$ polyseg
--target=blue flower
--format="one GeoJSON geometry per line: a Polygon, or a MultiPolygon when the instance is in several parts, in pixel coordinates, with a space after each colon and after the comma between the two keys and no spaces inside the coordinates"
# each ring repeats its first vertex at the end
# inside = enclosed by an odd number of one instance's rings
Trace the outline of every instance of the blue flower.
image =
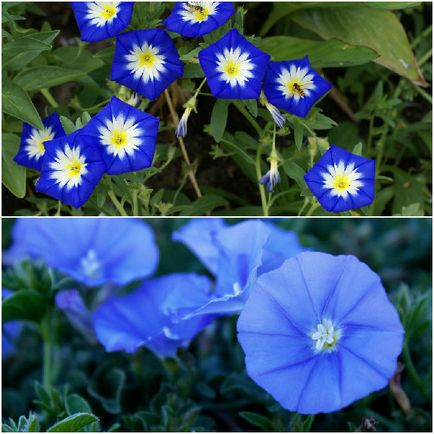
{"type": "Polygon", "coordinates": [[[404,332],[397,312],[388,299],[378,275],[354,256],[334,256],[322,253],[306,252],[284,262],[282,267],[260,276],[238,321],[238,339],[246,355],[246,365],[249,376],[269,393],[286,409],[304,414],[311,414],[336,411],[369,394],[386,386],[397,366],[397,358],[401,351],[404,332]]]}
{"type": "Polygon", "coordinates": [[[72,326],[84,336],[88,340],[91,342],[95,341],[95,336],[93,328],[91,314],[85,305],[79,291],[76,289],[66,289],[56,293],[55,298],[55,303],[58,308],[63,311],[72,326]]]}
{"type": "Polygon", "coordinates": [[[106,168],[100,151],[96,146],[86,143],[81,136],[81,129],[71,134],[50,141],[45,143],[45,153],[40,177],[36,185],[36,191],[44,193],[57,199],[68,205],[77,208],[81,207],[89,198],[105,172],[106,168]]]}
{"type": "Polygon", "coordinates": [[[99,143],[108,174],[119,174],[149,168],[152,164],[155,151],[159,120],[153,116],[135,108],[113,96],[111,100],[82,130],[81,138],[86,143],[91,144],[99,143]]]}
{"type": "Polygon", "coordinates": [[[270,166],[270,170],[259,180],[259,184],[266,185],[267,189],[270,193],[273,192],[274,188],[280,181],[280,175],[278,169],[278,163],[279,159],[274,148],[269,158],[270,166]]]}
{"type": "Polygon", "coordinates": [[[173,356],[179,347],[188,345],[192,338],[214,319],[214,315],[209,315],[191,319],[185,319],[186,315],[208,301],[211,285],[208,278],[192,273],[180,273],[168,275],[151,280],[143,282],[139,288],[125,296],[111,298],[98,307],[93,316],[94,327],[99,340],[109,352],[118,351],[134,352],[144,346],[163,356],[173,356]]]}
{"type": "Polygon", "coordinates": [[[177,2],[173,8],[171,14],[163,22],[169,31],[175,32],[187,37],[199,37],[207,34],[226,23],[235,12],[233,5],[229,2],[191,1],[193,2],[177,2]]]}
{"type": "Polygon", "coordinates": [[[143,221],[132,219],[114,219],[97,217],[99,218],[86,218],[62,219],[54,218],[42,219],[38,218],[18,219],[13,229],[13,245],[4,256],[5,262],[9,264],[28,258],[41,259],[49,266],[67,274],[76,280],[89,286],[98,286],[104,284],[125,285],[135,280],[150,276],[156,269],[159,255],[152,230],[143,221]]]}
{"type": "MultiPolygon", "coordinates": [[[[22,325],[21,321],[11,321],[6,323],[2,324],[2,358],[6,358],[10,356],[13,352],[15,347],[15,343],[14,342],[17,338],[21,331],[22,325]]],[[[2,290],[2,300],[12,294],[12,292],[4,288],[2,290]]]]}
{"type": "Polygon", "coordinates": [[[64,136],[65,132],[63,128],[57,113],[53,113],[53,114],[42,120],[44,127],[43,129],[38,129],[25,122],[23,123],[23,127],[19,150],[17,154],[14,158],[14,161],[19,164],[28,168],[40,171],[42,167],[43,157],[45,153],[45,142],[64,136]]]}
{"type": "Polygon", "coordinates": [[[195,219],[177,231],[173,233],[173,239],[182,242],[194,252],[202,262],[216,278],[216,287],[213,295],[207,303],[191,313],[189,317],[211,313],[222,314],[240,313],[249,295],[250,289],[260,274],[278,266],[286,259],[304,250],[294,233],[285,231],[270,224],[259,221],[247,221],[231,226],[226,226],[223,220],[217,219],[195,219]]]}
{"type": "Polygon", "coordinates": [[[305,58],[291,61],[275,62],[269,62],[264,81],[264,92],[268,101],[275,106],[285,110],[292,114],[302,117],[306,116],[315,102],[331,89],[332,85],[325,80],[312,69],[307,56],[305,58]]]}
{"type": "Polygon", "coordinates": [[[81,35],[81,40],[89,42],[95,42],[114,37],[127,27],[130,23],[134,6],[133,2],[71,2],[74,13],[81,35]]]}
{"type": "Polygon", "coordinates": [[[260,94],[267,64],[269,60],[270,56],[258,49],[238,32],[237,30],[233,29],[216,42],[199,52],[199,61],[207,79],[207,81],[212,93],[215,97],[225,99],[257,99],[260,94]]]}
{"type": "Polygon", "coordinates": [[[330,212],[340,212],[369,205],[374,200],[375,192],[375,161],[356,155],[336,146],[331,145],[330,149],[326,151],[316,164],[303,176],[310,190],[317,198],[323,208],[330,212]]]}
{"type": "Polygon", "coordinates": [[[181,62],[176,48],[170,36],[164,31],[160,29],[150,29],[148,30],[137,30],[125,33],[117,37],[115,51],[110,78],[151,100],[156,99],[170,84],[183,75],[184,69],[183,63],[181,62]]]}

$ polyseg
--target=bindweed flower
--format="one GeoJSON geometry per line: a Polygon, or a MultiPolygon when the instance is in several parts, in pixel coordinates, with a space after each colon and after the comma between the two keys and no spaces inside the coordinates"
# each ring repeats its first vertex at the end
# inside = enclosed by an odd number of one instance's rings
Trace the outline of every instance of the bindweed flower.
{"type": "Polygon", "coordinates": [[[274,148],[269,158],[270,166],[270,170],[259,180],[259,184],[266,185],[268,192],[273,192],[274,188],[280,181],[280,177],[278,169],[278,165],[279,159],[274,148]]]}
{"type": "Polygon", "coordinates": [[[269,60],[270,56],[257,48],[245,38],[234,28],[216,42],[199,52],[198,58],[207,79],[208,84],[213,95],[218,98],[227,99],[257,99],[260,94],[267,64],[269,60]]]}
{"type": "Polygon", "coordinates": [[[89,42],[95,42],[114,37],[127,27],[130,24],[133,12],[134,2],[71,2],[74,13],[81,35],[81,40],[89,42]]]}
{"type": "Polygon", "coordinates": [[[375,161],[356,155],[336,146],[332,145],[330,147],[319,160],[304,176],[304,178],[310,190],[316,197],[324,209],[330,212],[340,212],[369,205],[374,200],[375,192],[375,161]]]}
{"type": "Polygon", "coordinates": [[[151,115],[135,108],[113,96],[111,101],[96,115],[89,122],[82,130],[81,139],[89,145],[98,144],[106,167],[107,174],[120,174],[128,172],[141,170],[152,165],[156,144],[156,140],[158,132],[159,120],[151,115]]]}
{"type": "Polygon", "coordinates": [[[285,118],[276,107],[269,103],[263,92],[261,92],[260,99],[261,104],[264,105],[271,115],[274,121],[279,128],[282,128],[284,124],[286,119],[285,118]]]}
{"type": "Polygon", "coordinates": [[[191,319],[184,319],[187,314],[205,303],[209,297],[211,283],[207,277],[191,273],[180,273],[163,276],[149,281],[143,282],[138,289],[123,297],[112,297],[97,308],[93,316],[94,327],[98,338],[107,351],[124,351],[132,353],[144,346],[163,356],[173,356],[179,347],[188,345],[191,339],[212,321],[214,315],[209,315],[191,319]]]}
{"type": "MultiPolygon", "coordinates": [[[[2,358],[6,358],[10,356],[13,352],[15,347],[15,341],[18,337],[21,331],[22,327],[22,323],[19,321],[11,321],[6,323],[2,323],[2,358]]],[[[6,297],[11,296],[12,292],[4,288],[2,290],[2,302],[6,297]]]]}
{"type": "Polygon", "coordinates": [[[19,150],[17,154],[14,158],[14,161],[19,164],[28,168],[40,171],[42,167],[43,157],[45,153],[45,142],[64,136],[66,134],[63,128],[57,113],[53,113],[53,114],[42,120],[44,127],[42,130],[36,128],[25,122],[23,123],[23,127],[19,150]]]}
{"type": "Polygon", "coordinates": [[[249,376],[269,393],[286,409],[304,414],[312,414],[336,411],[369,394],[385,387],[395,371],[398,356],[401,352],[404,332],[397,311],[389,301],[378,275],[366,265],[353,256],[334,256],[322,253],[306,252],[285,261],[281,267],[259,277],[238,321],[238,338],[246,356],[246,365],[249,376]]]}
{"type": "Polygon", "coordinates": [[[267,99],[270,103],[277,107],[285,110],[292,114],[302,117],[306,116],[315,102],[331,89],[332,85],[315,72],[310,65],[308,57],[292,61],[274,62],[269,62],[264,81],[264,92],[267,99]]]}
{"type": "Polygon", "coordinates": [[[176,138],[177,137],[185,137],[187,133],[187,126],[188,120],[192,110],[193,110],[192,107],[186,107],[186,108],[183,114],[175,131],[176,138]]]}
{"type": "Polygon", "coordinates": [[[64,312],[71,325],[85,337],[89,341],[95,341],[95,336],[92,323],[91,314],[85,305],[81,296],[77,289],[66,289],[56,293],[55,298],[55,303],[58,308],[64,312]]]}
{"type": "Polygon", "coordinates": [[[36,184],[36,191],[44,193],[61,201],[62,202],[75,208],[79,208],[86,202],[93,192],[96,186],[106,171],[106,168],[100,150],[95,146],[91,144],[85,143],[81,135],[82,130],[78,130],[68,135],[58,138],[45,143],[45,153],[40,176],[36,184]]]}
{"type": "Polygon", "coordinates": [[[156,99],[170,84],[183,75],[184,69],[183,63],[180,61],[178,53],[172,40],[166,32],[160,29],[150,29],[148,30],[136,30],[121,34],[117,37],[111,73],[111,79],[133,90],[139,94],[151,100],[156,99]]]}
{"type": "Polygon", "coordinates": [[[229,2],[199,1],[193,1],[189,2],[176,2],[169,17],[164,20],[163,23],[169,31],[178,33],[186,37],[199,37],[207,34],[226,23],[235,12],[233,5],[229,2]]]}
{"type": "Polygon", "coordinates": [[[270,224],[259,221],[247,221],[231,226],[226,226],[222,220],[217,219],[205,220],[195,219],[177,231],[173,232],[173,239],[181,242],[190,248],[216,278],[216,288],[208,303],[191,313],[190,316],[200,315],[212,313],[221,314],[231,314],[240,312],[249,295],[250,289],[260,274],[280,265],[282,261],[304,250],[294,233],[277,228],[270,224]]]}
{"type": "Polygon", "coordinates": [[[102,217],[93,219],[76,218],[72,219],[59,219],[55,218],[41,219],[37,218],[19,219],[13,229],[13,244],[3,257],[6,263],[11,264],[29,258],[42,260],[49,266],[56,269],[89,286],[97,286],[105,284],[125,285],[135,280],[150,276],[157,268],[159,253],[155,243],[153,233],[149,226],[140,220],[130,219],[111,219],[102,217]]]}

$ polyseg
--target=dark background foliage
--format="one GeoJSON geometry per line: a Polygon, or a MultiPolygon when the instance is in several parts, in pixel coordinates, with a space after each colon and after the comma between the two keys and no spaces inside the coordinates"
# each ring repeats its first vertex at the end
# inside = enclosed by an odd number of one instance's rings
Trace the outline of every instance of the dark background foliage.
{"type": "MultiPolygon", "coordinates": [[[[78,411],[97,415],[99,422],[86,423],[84,430],[153,431],[263,431],[344,431],[367,430],[369,423],[375,420],[377,431],[431,431],[432,340],[431,335],[431,229],[431,220],[425,219],[280,219],[275,224],[297,232],[304,245],[316,250],[337,254],[353,254],[379,273],[390,298],[398,310],[406,332],[404,350],[399,360],[404,366],[400,383],[396,378],[392,386],[370,395],[347,408],[332,414],[307,417],[285,411],[246,375],[243,354],[235,334],[236,317],[221,318],[194,339],[188,349],[180,351],[175,359],[161,360],[144,348],[133,355],[105,352],[101,346],[86,339],[72,328],[60,311],[53,311],[57,347],[52,386],[42,386],[42,344],[37,324],[28,321],[18,341],[15,353],[3,362],[3,423],[10,417],[16,421],[22,414],[21,427],[34,427],[36,418],[44,429],[61,419],[78,411]]],[[[154,228],[161,255],[158,274],[180,271],[207,272],[187,249],[171,240],[171,232],[188,221],[177,219],[147,219],[148,223],[154,228]]],[[[3,249],[9,245],[13,220],[3,220],[3,249]]],[[[11,431],[14,426],[10,423],[3,428],[11,431]]],[[[13,273],[7,276],[9,281],[15,277],[13,273]]]]}
{"type": "MultiPolygon", "coordinates": [[[[353,213],[365,215],[431,215],[432,195],[431,137],[432,133],[430,88],[419,87],[407,79],[373,62],[373,51],[363,47],[364,41],[356,48],[347,43],[324,41],[315,26],[311,25],[309,11],[316,13],[323,11],[338,17],[349,6],[324,5],[325,2],[310,3],[309,9],[297,10],[302,4],[263,2],[234,3],[245,8],[244,35],[256,35],[253,42],[279,60],[303,56],[309,52],[315,66],[334,86],[334,90],[318,104],[322,112],[315,109],[306,122],[288,115],[287,126],[277,137],[278,149],[284,161],[280,168],[282,180],[271,200],[258,191],[255,157],[259,147],[262,175],[268,168],[271,117],[265,110],[253,103],[217,103],[205,86],[198,100],[198,113],[191,115],[186,143],[203,197],[198,199],[188,179],[189,167],[183,162],[173,132],[173,121],[163,95],[145,109],[160,117],[162,127],[159,135],[155,168],[135,175],[113,178],[113,184],[105,178],[83,210],[75,211],[44,196],[34,193],[33,183],[37,177],[37,172],[19,170],[19,187],[14,186],[15,196],[6,188],[3,194],[3,209],[5,215],[53,214],[118,215],[119,211],[106,194],[110,188],[129,215],[203,215],[207,212],[217,215],[263,215],[266,211],[273,215],[328,214],[320,208],[309,208],[316,203],[307,189],[302,176],[310,165],[309,161],[331,143],[377,160],[377,198],[371,206],[353,213]]],[[[57,112],[80,124],[83,111],[93,116],[116,89],[108,83],[113,42],[104,41],[85,45],[85,51],[98,55],[91,57],[83,54],[78,63],[49,52],[43,53],[29,65],[57,65],[71,69],[88,69],[87,75],[50,87],[51,94],[58,103],[57,112]]],[[[16,18],[21,33],[29,29],[60,29],[59,36],[53,41],[54,49],[77,46],[79,33],[69,3],[41,3],[21,2],[8,4],[7,14],[16,18]]],[[[410,47],[429,87],[432,73],[432,3],[379,3],[369,8],[379,10],[391,8],[403,26],[410,47]]],[[[178,114],[183,112],[182,104],[191,97],[202,76],[197,65],[189,64],[185,76],[169,89],[178,114]]],[[[162,2],[153,6],[137,6],[133,23],[143,28],[154,26],[169,13],[170,4],[162,2]]],[[[11,150],[16,147],[22,124],[15,118],[6,116],[4,144],[11,150]]],[[[40,114],[52,109],[40,89],[32,89],[30,94],[40,114]]],[[[178,38],[174,40],[183,55],[197,48],[197,42],[178,38]]],[[[397,36],[383,23],[384,45],[397,36]]],[[[395,57],[393,64],[405,75],[405,61],[395,57]]],[[[18,71],[3,75],[7,84],[18,71]]],[[[10,150],[4,164],[14,165],[10,150]]],[[[353,3],[351,7],[367,8],[363,3],[353,3]]],[[[237,26],[241,26],[241,13],[235,20],[237,26]]],[[[4,19],[4,28],[9,29],[8,19],[4,19]]]]}

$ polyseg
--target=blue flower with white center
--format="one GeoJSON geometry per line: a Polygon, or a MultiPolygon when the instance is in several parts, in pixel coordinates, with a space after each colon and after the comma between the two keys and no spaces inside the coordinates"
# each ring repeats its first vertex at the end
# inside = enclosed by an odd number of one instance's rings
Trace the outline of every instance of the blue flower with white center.
{"type": "MultiPolygon", "coordinates": [[[[13,352],[15,347],[15,341],[18,337],[22,329],[22,325],[21,321],[10,321],[2,324],[2,358],[6,358],[10,356],[13,352]]],[[[11,295],[12,292],[4,288],[2,290],[2,300],[11,295]]]]}
{"type": "Polygon", "coordinates": [[[216,278],[216,288],[209,301],[194,312],[190,316],[200,315],[212,313],[221,314],[231,314],[240,312],[249,295],[250,289],[256,280],[257,276],[278,266],[286,259],[304,250],[293,232],[283,230],[270,224],[259,221],[247,221],[231,226],[226,226],[223,220],[217,219],[207,220],[195,219],[177,231],[173,232],[173,239],[185,243],[216,278]]]}
{"type": "Polygon", "coordinates": [[[133,12],[134,2],[71,2],[74,13],[81,35],[81,40],[89,42],[96,42],[116,36],[130,24],[133,12]]]}
{"type": "Polygon", "coordinates": [[[303,176],[310,190],[316,197],[324,209],[330,212],[340,212],[369,205],[374,200],[375,192],[375,161],[351,153],[332,144],[330,149],[326,151],[316,164],[303,176]]]}
{"type": "Polygon", "coordinates": [[[18,219],[13,229],[13,244],[4,256],[5,263],[12,264],[27,258],[42,260],[49,266],[66,274],[85,285],[93,287],[105,284],[118,285],[125,285],[135,280],[150,276],[157,268],[159,254],[151,228],[142,221],[134,219],[114,219],[97,217],[99,218],[85,218],[64,219],[52,218],[42,219],[36,218],[18,219]]]}
{"type": "Polygon", "coordinates": [[[106,167],[103,160],[100,150],[92,144],[86,143],[81,135],[82,130],[77,130],[76,132],[45,143],[45,153],[40,177],[37,182],[36,187],[36,191],[46,194],[59,200],[62,202],[75,208],[81,207],[89,198],[102,177],[106,171],[106,167]]]}
{"type": "Polygon", "coordinates": [[[233,5],[229,2],[199,1],[193,1],[189,2],[176,2],[169,17],[164,20],[163,23],[169,31],[178,33],[186,37],[199,37],[207,34],[226,23],[235,12],[233,5]]]}
{"type": "Polygon", "coordinates": [[[118,174],[141,170],[152,165],[155,150],[158,131],[159,121],[156,117],[137,109],[113,96],[111,100],[82,130],[81,139],[90,145],[98,143],[107,169],[107,174],[118,174]]]}
{"type": "Polygon", "coordinates": [[[42,120],[44,126],[43,129],[38,129],[25,122],[23,123],[23,127],[19,150],[17,154],[14,158],[14,161],[19,164],[28,168],[40,171],[42,167],[42,163],[45,152],[45,142],[64,136],[66,134],[60,121],[60,119],[57,113],[53,113],[53,114],[42,120]]]}
{"type": "Polygon", "coordinates": [[[291,61],[275,62],[269,62],[264,81],[264,92],[267,99],[272,105],[285,110],[292,114],[302,117],[305,117],[309,112],[312,106],[326,93],[331,89],[332,85],[315,72],[311,66],[307,55],[305,58],[291,61]]]}
{"type": "Polygon", "coordinates": [[[151,29],[147,30],[138,30],[132,31],[122,34],[117,37],[114,57],[112,65],[111,75],[111,79],[133,90],[139,94],[151,100],[156,99],[170,84],[183,75],[184,71],[183,63],[181,62],[176,48],[170,36],[164,31],[160,29],[151,29]]]}
{"type": "Polygon", "coordinates": [[[132,353],[144,346],[163,356],[174,356],[178,347],[187,346],[191,339],[214,319],[215,315],[208,315],[190,319],[185,319],[186,315],[208,301],[211,288],[211,283],[207,277],[191,273],[180,273],[163,276],[152,280],[143,282],[138,289],[123,297],[112,297],[98,307],[93,316],[93,323],[98,338],[107,351],[124,351],[132,353]]]}
{"type": "Polygon", "coordinates": [[[266,69],[270,56],[257,48],[245,38],[235,29],[233,29],[220,39],[208,47],[200,51],[198,56],[200,64],[205,74],[209,86],[213,95],[218,98],[227,99],[257,99],[260,94],[266,69]]]}
{"type": "Polygon", "coordinates": [[[366,265],[353,256],[336,256],[314,252],[305,252],[284,262],[281,267],[259,277],[238,321],[238,339],[245,353],[247,372],[252,379],[269,393],[286,409],[304,414],[326,413],[336,411],[373,392],[386,387],[397,366],[397,358],[401,352],[404,332],[397,311],[388,299],[379,276],[366,265]]]}

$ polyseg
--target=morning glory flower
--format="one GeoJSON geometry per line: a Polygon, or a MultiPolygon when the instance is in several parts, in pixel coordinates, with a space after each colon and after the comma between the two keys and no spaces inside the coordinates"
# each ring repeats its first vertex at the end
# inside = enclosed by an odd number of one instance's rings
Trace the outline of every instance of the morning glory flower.
{"type": "Polygon", "coordinates": [[[276,152],[274,148],[269,158],[270,166],[270,170],[259,180],[259,184],[266,185],[268,192],[273,192],[274,188],[280,181],[280,177],[278,169],[278,162],[279,160],[276,152]]]}
{"type": "Polygon", "coordinates": [[[292,114],[302,117],[306,116],[315,102],[331,89],[332,85],[315,72],[310,65],[307,55],[305,58],[291,61],[275,62],[269,62],[264,81],[264,92],[267,99],[272,105],[285,110],[292,114]]]}
{"type": "MultiPolygon", "coordinates": [[[[2,358],[7,358],[13,353],[15,345],[14,342],[19,335],[21,331],[22,325],[21,321],[10,321],[2,324],[2,358]]],[[[4,288],[2,290],[2,300],[11,295],[12,292],[4,288]]]]}
{"type": "Polygon", "coordinates": [[[95,42],[114,37],[127,27],[130,23],[132,17],[134,2],[71,2],[74,13],[81,35],[81,40],[89,42],[95,42]]]}
{"type": "Polygon", "coordinates": [[[310,190],[317,198],[323,208],[330,212],[340,212],[369,205],[374,200],[375,192],[375,161],[351,153],[332,144],[330,147],[319,160],[304,176],[304,178],[310,190]]]}
{"type": "Polygon", "coordinates": [[[183,63],[181,62],[176,48],[171,38],[164,30],[158,29],[151,29],[147,30],[136,30],[121,34],[117,37],[115,50],[111,73],[111,79],[133,90],[139,94],[151,100],[156,99],[170,84],[183,75],[184,69],[183,63]]]}
{"type": "Polygon", "coordinates": [[[176,2],[169,17],[164,20],[163,23],[169,31],[175,32],[187,37],[199,37],[209,33],[226,23],[235,12],[233,5],[229,2],[197,1],[189,2],[176,2]]]}
{"type": "Polygon", "coordinates": [[[158,130],[159,120],[151,115],[135,108],[113,96],[111,101],[97,114],[89,122],[82,130],[82,140],[86,143],[93,144],[98,143],[102,152],[102,157],[106,165],[108,174],[118,174],[141,170],[152,165],[155,149],[158,130]]]}
{"type": "Polygon", "coordinates": [[[91,287],[105,284],[120,285],[125,285],[135,280],[150,276],[157,268],[159,254],[151,228],[141,220],[131,219],[114,219],[98,217],[99,218],[78,218],[68,219],[48,218],[42,219],[38,218],[18,219],[13,229],[13,243],[10,249],[4,254],[4,261],[9,265],[27,258],[40,259],[47,265],[64,273],[84,284],[91,287]]]}
{"type": "Polygon", "coordinates": [[[132,353],[144,346],[163,356],[171,356],[175,355],[177,348],[188,345],[191,339],[215,318],[211,315],[190,319],[184,319],[189,312],[206,303],[209,297],[211,282],[207,277],[191,273],[178,273],[163,276],[155,279],[143,282],[139,288],[125,296],[111,298],[98,307],[93,316],[93,323],[98,338],[107,351],[124,351],[132,353]]]}
{"type": "Polygon", "coordinates": [[[269,60],[270,56],[257,48],[245,38],[235,29],[233,29],[220,39],[208,47],[200,51],[198,55],[199,61],[207,79],[208,84],[213,95],[218,98],[227,99],[257,99],[260,94],[267,64],[269,60]]]}
{"type": "Polygon", "coordinates": [[[42,167],[43,157],[45,153],[45,142],[64,136],[66,134],[60,121],[60,119],[57,113],[54,113],[42,120],[44,126],[43,129],[38,129],[25,122],[23,123],[23,127],[19,150],[17,154],[14,158],[14,161],[19,164],[28,168],[40,171],[42,167]]]}
{"type": "Polygon", "coordinates": [[[226,226],[223,220],[217,219],[195,219],[186,225],[173,233],[173,239],[186,245],[201,261],[216,278],[216,286],[213,295],[207,303],[189,315],[192,316],[212,313],[221,314],[231,314],[240,312],[249,295],[250,289],[259,275],[280,265],[282,261],[304,250],[293,232],[283,230],[271,224],[255,220],[246,221],[232,226],[226,226]]]}
{"type": "Polygon", "coordinates": [[[336,411],[373,392],[386,387],[397,366],[397,358],[401,351],[404,331],[395,308],[388,299],[379,276],[366,265],[353,256],[336,256],[314,252],[305,252],[285,261],[281,267],[259,277],[238,321],[238,339],[245,353],[247,372],[252,379],[269,393],[286,409],[304,414],[326,413],[336,411]]]}
{"type": "Polygon", "coordinates": [[[40,176],[36,185],[36,191],[46,194],[62,202],[75,208],[81,207],[89,198],[105,172],[106,168],[100,151],[96,146],[85,143],[81,135],[82,130],[78,130],[68,135],[58,138],[45,143],[45,153],[40,176]]]}

